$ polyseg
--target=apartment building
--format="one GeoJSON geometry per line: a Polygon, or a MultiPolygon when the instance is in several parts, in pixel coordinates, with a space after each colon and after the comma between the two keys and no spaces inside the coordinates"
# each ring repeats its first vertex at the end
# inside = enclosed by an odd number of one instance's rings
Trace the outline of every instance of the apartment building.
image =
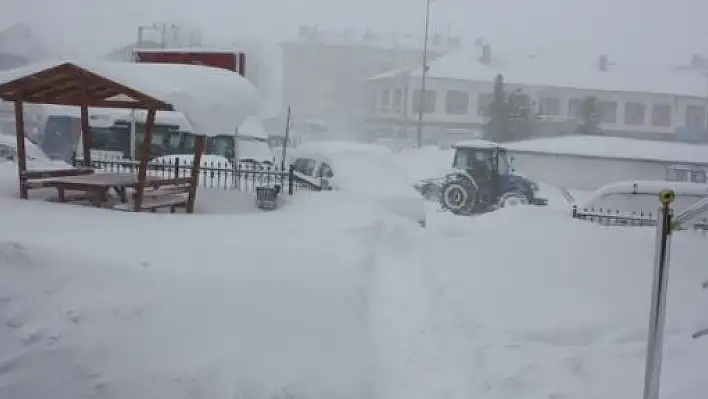
{"type": "MultiPolygon", "coordinates": [[[[446,55],[429,63],[423,106],[424,141],[431,143],[469,138],[481,134],[493,96],[493,81],[497,74],[503,74],[507,91],[520,90],[537,115],[539,121],[535,136],[553,136],[573,132],[578,126],[580,106],[585,98],[592,96],[597,98],[601,116],[601,130],[609,136],[700,142],[708,142],[708,92],[705,75],[685,70],[652,70],[645,68],[632,69],[611,61],[607,57],[566,59],[534,55],[493,57],[489,44],[478,49],[446,55]]],[[[413,140],[420,102],[421,68],[390,71],[364,80],[369,94],[367,128],[372,137],[397,137],[401,139],[413,140]]]]}

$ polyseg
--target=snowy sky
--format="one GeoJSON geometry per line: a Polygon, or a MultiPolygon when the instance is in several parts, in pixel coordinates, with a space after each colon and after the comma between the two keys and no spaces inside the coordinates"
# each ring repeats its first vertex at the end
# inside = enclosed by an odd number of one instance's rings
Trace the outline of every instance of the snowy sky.
{"type": "MultiPolygon", "coordinates": [[[[422,33],[426,0],[124,0],[120,2],[112,0],[1,0],[3,4],[0,16],[0,28],[19,22],[28,22],[62,51],[76,53],[99,53],[108,48],[118,47],[136,37],[136,25],[151,23],[157,20],[186,21],[203,29],[207,34],[225,37],[240,35],[255,35],[267,41],[275,42],[296,34],[298,24],[318,24],[323,28],[372,28],[379,31],[415,33],[422,33]]],[[[615,58],[654,63],[688,59],[690,54],[696,52],[708,53],[708,25],[704,22],[708,11],[708,2],[701,0],[599,0],[588,1],[568,0],[496,0],[492,1],[456,0],[433,0],[432,17],[434,28],[443,33],[449,28],[470,44],[476,37],[484,37],[507,48],[517,46],[528,48],[539,45],[566,51],[575,50],[595,54],[606,52],[615,58]]]]}

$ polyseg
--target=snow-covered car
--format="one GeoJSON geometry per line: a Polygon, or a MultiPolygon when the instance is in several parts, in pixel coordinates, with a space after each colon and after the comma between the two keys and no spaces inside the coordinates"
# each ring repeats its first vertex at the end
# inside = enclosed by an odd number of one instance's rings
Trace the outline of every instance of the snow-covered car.
{"type": "Polygon", "coordinates": [[[325,190],[338,190],[354,197],[372,202],[392,213],[412,220],[424,227],[426,223],[426,213],[424,199],[410,184],[410,178],[396,163],[390,150],[381,146],[351,142],[321,142],[302,143],[298,148],[292,164],[295,176],[325,190]]]}
{"type": "Polygon", "coordinates": [[[268,142],[268,136],[262,124],[255,117],[249,117],[238,127],[236,137],[236,156],[241,164],[243,162],[251,163],[255,165],[273,165],[276,161],[274,154],[271,149],[268,142]]]}
{"type": "MultiPolygon", "coordinates": [[[[25,137],[25,150],[28,169],[62,169],[70,167],[66,162],[61,161],[51,160],[41,149],[37,144],[25,137]]],[[[17,145],[16,136],[10,135],[0,134],[0,162],[17,162],[17,145]]]]}
{"type": "MultiPolygon", "coordinates": [[[[659,206],[659,192],[665,189],[672,189],[677,194],[673,204],[674,209],[681,210],[686,208],[697,201],[708,196],[708,185],[699,183],[658,181],[623,181],[606,185],[595,191],[585,200],[576,205],[579,210],[591,210],[615,213],[618,212],[622,214],[641,213],[647,214],[656,212],[659,206]]],[[[708,213],[700,216],[701,219],[708,217],[708,213]]]]}

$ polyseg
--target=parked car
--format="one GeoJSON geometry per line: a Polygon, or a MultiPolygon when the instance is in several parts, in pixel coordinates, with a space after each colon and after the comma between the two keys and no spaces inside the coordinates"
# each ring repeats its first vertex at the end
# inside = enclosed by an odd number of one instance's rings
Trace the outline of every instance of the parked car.
{"type": "MultiPolygon", "coordinates": [[[[41,149],[38,145],[28,138],[25,138],[25,150],[28,169],[63,169],[69,167],[68,163],[61,161],[51,160],[41,149]]],[[[8,135],[0,134],[0,162],[17,162],[17,143],[15,135],[8,135]]]]}
{"type": "Polygon", "coordinates": [[[696,165],[671,165],[666,167],[666,181],[680,182],[680,181],[705,184],[707,182],[706,171],[704,167],[696,165]]]}
{"type": "MultiPolygon", "coordinates": [[[[681,211],[697,201],[708,196],[708,185],[700,183],[685,182],[649,181],[623,181],[606,185],[595,191],[585,200],[577,204],[578,210],[586,210],[601,211],[605,213],[636,214],[655,214],[660,205],[658,196],[659,192],[665,189],[672,189],[676,193],[676,197],[672,205],[674,209],[681,211]]],[[[700,216],[701,219],[708,217],[708,213],[700,216]]]]}
{"type": "Polygon", "coordinates": [[[390,150],[378,145],[349,142],[322,142],[302,143],[297,149],[292,166],[296,177],[324,190],[338,190],[350,194],[354,197],[373,202],[389,212],[412,220],[424,227],[426,223],[426,213],[424,199],[410,184],[410,178],[396,163],[390,150]]]}

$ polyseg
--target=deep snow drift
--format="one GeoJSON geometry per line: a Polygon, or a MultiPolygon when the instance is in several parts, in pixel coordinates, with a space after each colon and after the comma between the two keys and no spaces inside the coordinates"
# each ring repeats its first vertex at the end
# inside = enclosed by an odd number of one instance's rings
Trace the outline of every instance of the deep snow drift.
{"type": "MultiPolygon", "coordinates": [[[[379,398],[384,399],[477,398],[578,398],[637,397],[641,396],[654,230],[639,228],[608,228],[570,219],[566,212],[535,208],[508,209],[471,219],[431,211],[426,229],[335,193],[299,197],[278,212],[219,215],[130,214],[43,202],[0,199],[0,398],[165,398],[379,398]]],[[[663,385],[664,398],[703,399],[708,340],[694,342],[689,335],[708,321],[708,295],[699,284],[708,277],[706,237],[681,231],[674,240],[663,385]]]]}

